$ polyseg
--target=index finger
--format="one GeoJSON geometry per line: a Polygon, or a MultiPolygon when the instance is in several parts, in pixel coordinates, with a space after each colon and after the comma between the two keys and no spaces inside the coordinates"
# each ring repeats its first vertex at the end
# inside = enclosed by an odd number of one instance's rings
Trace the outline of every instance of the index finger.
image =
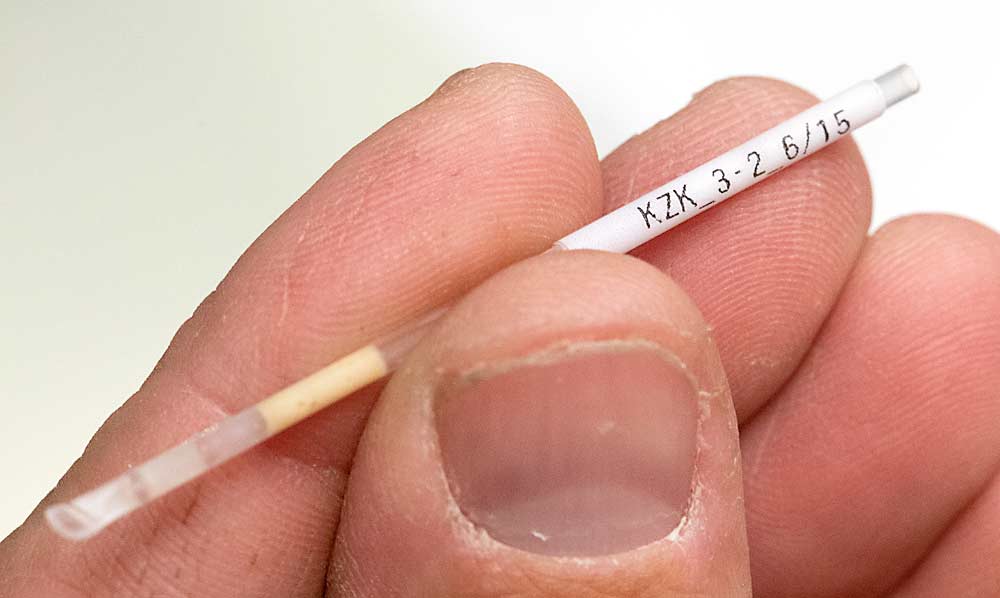
{"type": "MultiPolygon", "coordinates": [[[[601,203],[600,171],[590,133],[573,103],[553,82],[533,71],[512,65],[489,65],[454,75],[429,99],[385,126],[342,158],[248,249],[217,289],[180,330],[144,387],[104,424],[84,454],[42,505],[74,496],[173,445],[199,429],[258,400],[372,338],[377,337],[458,294],[502,266],[546,248],[553,240],[599,215],[601,203]]],[[[131,592],[230,596],[234,587],[253,595],[314,595],[322,591],[347,471],[375,391],[368,390],[118,523],[84,545],[56,541],[40,518],[40,508],[0,548],[0,569],[14,573],[7,595],[46,596],[131,592]]]]}

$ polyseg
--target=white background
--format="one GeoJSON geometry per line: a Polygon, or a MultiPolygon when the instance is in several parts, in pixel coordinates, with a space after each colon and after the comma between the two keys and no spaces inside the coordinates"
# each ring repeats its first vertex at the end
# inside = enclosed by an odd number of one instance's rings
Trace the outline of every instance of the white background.
{"type": "Polygon", "coordinates": [[[0,538],[15,528],[76,458],[101,422],[138,387],[177,329],[251,241],[343,153],[396,114],[421,100],[453,71],[497,59],[527,64],[549,75],[573,97],[589,122],[601,155],[684,105],[693,92],[727,75],[755,74],[784,78],[824,96],[907,61],[921,76],[923,91],[856,135],[873,176],[876,225],[910,211],[940,211],[964,214],[1000,229],[998,164],[991,142],[999,138],[996,21],[987,2],[949,2],[926,8],[911,2],[614,2],[600,8],[580,2],[369,2],[339,1],[277,2],[0,2],[0,405],[0,538]]]}

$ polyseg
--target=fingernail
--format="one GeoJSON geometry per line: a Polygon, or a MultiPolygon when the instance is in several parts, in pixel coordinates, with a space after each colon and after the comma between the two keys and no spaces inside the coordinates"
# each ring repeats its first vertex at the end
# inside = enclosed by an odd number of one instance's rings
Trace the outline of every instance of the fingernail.
{"type": "Polygon", "coordinates": [[[628,551],[663,538],[679,525],[689,502],[695,463],[698,420],[697,393],[682,365],[669,353],[648,341],[594,341],[558,348],[503,363],[483,366],[452,381],[438,391],[435,418],[444,467],[451,492],[465,517],[496,540],[518,549],[551,556],[601,556],[628,551]]]}

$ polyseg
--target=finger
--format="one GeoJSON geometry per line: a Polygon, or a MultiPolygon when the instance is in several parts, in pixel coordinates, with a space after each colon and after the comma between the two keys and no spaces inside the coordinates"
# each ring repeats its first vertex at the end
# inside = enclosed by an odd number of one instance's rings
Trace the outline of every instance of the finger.
{"type": "Polygon", "coordinates": [[[995,389],[1000,385],[1000,262],[1000,236],[976,224],[942,215],[905,218],[884,226],[869,242],[845,290],[805,362],[781,393],[743,430],[749,530],[756,595],[768,597],[799,596],[883,596],[916,568],[960,512],[977,497],[1000,468],[1000,403],[995,389]]]}
{"type": "Polygon", "coordinates": [[[658,271],[632,258],[593,252],[552,254],[520,263],[477,288],[415,352],[387,389],[371,419],[358,452],[328,580],[333,596],[424,596],[622,597],[629,596],[749,596],[736,423],[723,371],[706,326],[691,301],[658,271]]]}
{"type": "Polygon", "coordinates": [[[994,477],[990,486],[957,517],[937,543],[935,547],[893,594],[893,598],[936,598],[942,596],[953,598],[979,598],[996,594],[1000,586],[1000,477],[994,477]]]}
{"type": "MultiPolygon", "coordinates": [[[[596,216],[600,208],[599,166],[587,127],[571,101],[550,80],[521,66],[491,65],[456,74],[425,102],[385,126],[346,155],[258,239],[182,329],[142,390],[108,421],[47,502],[75,495],[172,445],[197,430],[248,405],[467,288],[498,267],[547,247],[553,240],[596,216]]],[[[322,589],[347,468],[373,395],[371,391],[334,408],[260,449],[136,514],[84,545],[57,542],[36,513],[3,547],[4,571],[15,571],[14,595],[133,593],[139,594],[232,595],[314,595],[322,589]]]]}
{"type": "MultiPolygon", "coordinates": [[[[834,302],[863,244],[870,218],[871,192],[864,163],[852,139],[836,144],[748,190],[638,249],[634,254],[670,274],[695,301],[713,329],[741,422],[753,414],[795,369],[834,302]]],[[[817,102],[813,96],[784,82],[755,78],[722,80],[697,94],[686,108],[617,148],[602,163],[607,210],[613,209],[735,146],[817,102]]],[[[755,168],[750,155],[744,177],[755,168]]]]}

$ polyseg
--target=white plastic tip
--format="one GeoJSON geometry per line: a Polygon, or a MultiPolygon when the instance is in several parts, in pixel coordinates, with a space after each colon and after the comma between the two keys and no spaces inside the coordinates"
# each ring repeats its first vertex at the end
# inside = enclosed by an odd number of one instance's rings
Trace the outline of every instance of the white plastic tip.
{"type": "Polygon", "coordinates": [[[75,541],[81,541],[91,537],[105,527],[102,523],[89,516],[82,510],[69,503],[60,503],[46,509],[45,517],[51,528],[63,538],[75,541]]]}
{"type": "Polygon", "coordinates": [[[913,69],[907,65],[903,64],[873,80],[880,88],[885,98],[887,108],[913,95],[919,91],[920,87],[919,81],[913,69]]]}

